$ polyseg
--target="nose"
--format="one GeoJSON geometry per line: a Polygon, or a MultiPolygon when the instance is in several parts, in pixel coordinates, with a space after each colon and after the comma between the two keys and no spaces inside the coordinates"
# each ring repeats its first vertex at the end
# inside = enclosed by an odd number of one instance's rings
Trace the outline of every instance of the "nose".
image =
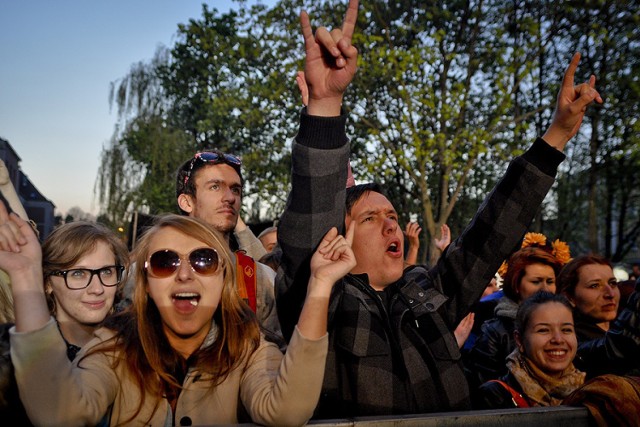
{"type": "Polygon", "coordinates": [[[551,338],[551,342],[555,343],[559,343],[562,342],[563,338],[561,330],[554,330],[552,333],[551,338]]]}
{"type": "Polygon", "coordinates": [[[90,280],[89,285],[87,288],[88,292],[92,294],[100,295],[100,294],[104,293],[104,287],[100,281],[100,280],[97,274],[93,274],[90,280]]]}
{"type": "Polygon", "coordinates": [[[615,295],[614,287],[607,283],[605,285],[603,289],[604,295],[605,298],[609,299],[613,299],[615,295]]]}
{"type": "Polygon", "coordinates": [[[230,204],[234,204],[236,200],[236,195],[231,188],[227,186],[223,194],[223,201],[229,202],[230,204]]]}
{"type": "Polygon", "coordinates": [[[188,281],[192,279],[194,273],[188,260],[189,259],[181,259],[177,271],[176,276],[176,280],[183,282],[184,281],[188,281]]]}
{"type": "Polygon", "coordinates": [[[394,220],[390,218],[385,218],[385,219],[383,223],[383,234],[393,234],[397,231],[398,223],[394,220]]]}

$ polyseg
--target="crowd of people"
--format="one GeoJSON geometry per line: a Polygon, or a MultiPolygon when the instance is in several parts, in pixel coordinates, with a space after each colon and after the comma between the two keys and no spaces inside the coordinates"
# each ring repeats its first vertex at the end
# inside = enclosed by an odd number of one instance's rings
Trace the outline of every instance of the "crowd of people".
{"type": "Polygon", "coordinates": [[[563,78],[552,123],[524,154],[515,158],[466,228],[454,240],[444,224],[435,243],[442,255],[432,267],[416,263],[421,229],[416,222],[401,228],[397,212],[378,183],[355,184],[349,164],[349,145],[341,99],[356,73],[358,52],[352,41],[358,14],[358,0],[350,0],[342,27],[313,29],[305,11],[300,18],[306,58],[304,71],[297,77],[305,105],[292,149],[291,191],[279,222],[256,237],[240,217],[244,184],[240,157],[214,149],[197,153],[177,167],[176,199],[180,214],[161,214],[129,253],[117,236],[103,226],[82,221],[61,225],[41,243],[24,210],[18,210],[14,194],[3,186],[0,213],[0,418],[21,425],[203,425],[251,422],[268,425],[301,425],[310,420],[486,409],[568,405],[584,405],[599,425],[640,425],[640,290],[638,286],[622,298],[610,261],[591,253],[572,258],[563,242],[546,243],[546,237],[526,232],[553,182],[567,142],[577,133],[589,104],[603,101],[595,88],[595,76],[581,84],[573,83],[581,55],[573,56],[563,78]]]}

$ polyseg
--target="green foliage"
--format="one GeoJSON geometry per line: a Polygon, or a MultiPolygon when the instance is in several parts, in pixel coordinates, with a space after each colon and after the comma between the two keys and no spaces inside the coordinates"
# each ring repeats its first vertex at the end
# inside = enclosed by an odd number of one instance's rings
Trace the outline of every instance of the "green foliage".
{"type": "MultiPolygon", "coordinates": [[[[567,151],[569,156],[556,195],[548,201],[534,227],[569,241],[577,248],[588,247],[586,230],[593,226],[611,230],[619,223],[625,231],[615,237],[611,231],[600,232],[602,239],[628,251],[636,240],[637,192],[613,191],[636,184],[638,143],[638,101],[640,94],[638,0],[570,2],[519,0],[441,0],[436,2],[372,0],[361,4],[354,41],[360,52],[358,73],[345,98],[344,107],[349,115],[353,170],[357,181],[381,180],[405,222],[411,213],[420,213],[425,234],[423,242],[430,242],[441,224],[448,222],[456,236],[514,155],[519,154],[548,127],[563,70],[576,48],[584,52],[577,81],[598,75],[598,87],[608,100],[602,108],[591,109],[581,132],[567,151]],[[584,204],[597,197],[608,202],[599,224],[591,224],[584,204]],[[593,182],[592,190],[584,191],[585,178],[593,182]]],[[[103,150],[103,160],[96,187],[105,216],[113,223],[125,220],[133,209],[154,213],[175,210],[174,170],[195,151],[212,147],[242,155],[247,197],[253,204],[246,220],[278,217],[285,203],[290,167],[289,142],[296,132],[301,101],[295,82],[296,71],[302,69],[304,51],[299,29],[299,11],[304,5],[314,26],[342,23],[346,0],[282,0],[271,8],[242,1],[235,10],[223,14],[203,4],[202,15],[178,26],[174,46],[159,49],[151,62],[134,64],[126,77],[112,84],[111,102],[117,106],[119,119],[111,144],[103,150]]]]}

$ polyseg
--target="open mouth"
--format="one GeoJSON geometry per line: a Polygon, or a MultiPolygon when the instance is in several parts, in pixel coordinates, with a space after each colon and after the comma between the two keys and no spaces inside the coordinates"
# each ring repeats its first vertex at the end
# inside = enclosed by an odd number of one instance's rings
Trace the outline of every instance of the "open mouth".
{"type": "Polygon", "coordinates": [[[388,246],[387,251],[395,254],[399,252],[400,250],[399,245],[397,242],[393,242],[388,246]]]}
{"type": "Polygon", "coordinates": [[[200,298],[200,294],[188,292],[184,292],[182,293],[177,293],[172,295],[172,301],[176,306],[182,307],[188,304],[194,307],[198,306],[200,298]]]}

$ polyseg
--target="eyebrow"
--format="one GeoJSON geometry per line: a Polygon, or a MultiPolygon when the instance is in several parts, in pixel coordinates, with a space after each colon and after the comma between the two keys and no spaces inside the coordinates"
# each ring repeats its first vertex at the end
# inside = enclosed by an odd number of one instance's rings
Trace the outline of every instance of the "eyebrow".
{"type": "Polygon", "coordinates": [[[361,218],[366,216],[375,215],[381,213],[389,214],[390,213],[397,215],[397,214],[396,210],[392,208],[393,209],[384,209],[386,210],[380,209],[374,209],[368,210],[364,212],[357,216],[357,218],[361,218]]]}
{"type": "Polygon", "coordinates": [[[231,188],[240,187],[241,189],[242,185],[238,182],[234,182],[230,184],[226,181],[223,179],[218,178],[214,178],[208,180],[203,183],[206,187],[206,185],[215,184],[223,184],[228,186],[231,188]]]}
{"type": "MultiPolygon", "coordinates": [[[[532,325],[533,327],[542,326],[551,326],[551,323],[544,322],[540,322],[533,325],[532,325]]],[[[574,326],[574,323],[570,322],[566,322],[561,324],[563,326],[574,326]]]]}

